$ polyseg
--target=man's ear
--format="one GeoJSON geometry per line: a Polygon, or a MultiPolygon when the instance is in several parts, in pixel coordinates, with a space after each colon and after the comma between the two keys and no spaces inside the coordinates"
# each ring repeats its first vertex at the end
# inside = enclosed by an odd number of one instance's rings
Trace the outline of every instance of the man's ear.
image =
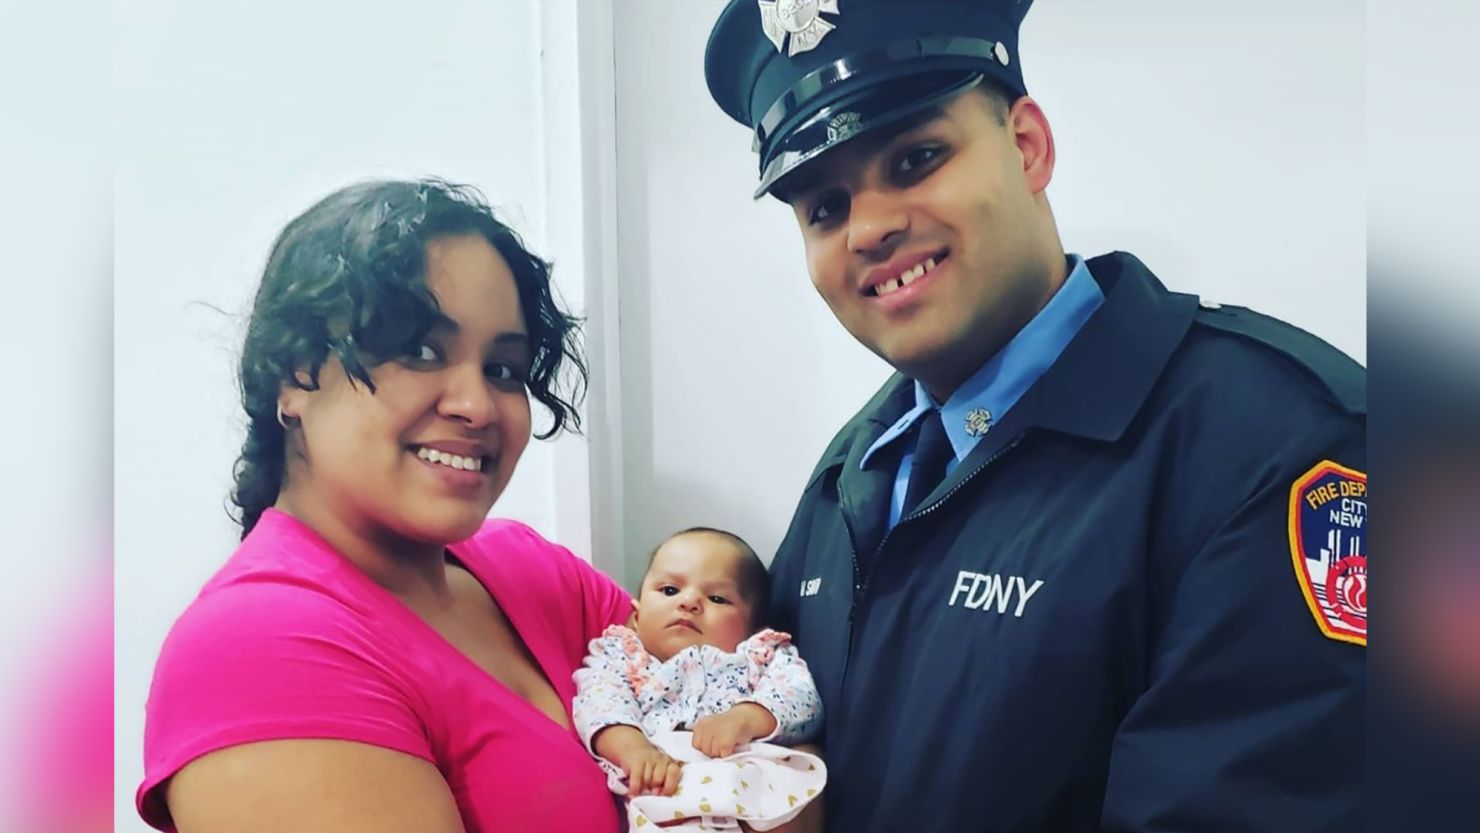
{"type": "Polygon", "coordinates": [[[1047,188],[1052,179],[1056,161],[1056,147],[1051,126],[1038,103],[1028,96],[1022,96],[1011,106],[1007,118],[1023,163],[1023,173],[1032,194],[1039,195],[1047,188]]]}

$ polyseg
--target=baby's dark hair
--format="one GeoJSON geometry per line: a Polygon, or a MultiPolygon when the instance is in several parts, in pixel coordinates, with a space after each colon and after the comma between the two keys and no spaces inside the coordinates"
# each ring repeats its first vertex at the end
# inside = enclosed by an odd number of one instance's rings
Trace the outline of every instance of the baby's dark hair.
{"type": "Polygon", "coordinates": [[[741,554],[738,579],[740,595],[752,606],[751,628],[760,628],[767,620],[770,591],[770,576],[764,564],[754,550],[744,539],[733,533],[712,527],[696,526],[679,531],[665,539],[650,553],[648,564],[649,571],[658,552],[666,544],[678,538],[693,534],[706,534],[722,538],[735,547],[741,554]]]}
{"type": "Polygon", "coordinates": [[[235,487],[231,496],[245,538],[265,509],[276,501],[285,477],[286,436],[275,411],[283,386],[317,389],[319,371],[336,358],[351,381],[376,391],[372,366],[413,349],[440,316],[439,302],[426,284],[426,245],[436,238],[479,234],[494,247],[512,272],[534,354],[526,385],[530,396],[550,411],[551,425],[536,438],[549,438],[563,429],[580,430],[578,406],[588,375],[578,340],[578,321],[556,300],[548,263],[529,250],[515,231],[498,218],[477,188],[432,179],[382,180],[354,184],[330,194],[289,223],[276,240],[257,291],[241,355],[239,381],[247,420],[247,435],[234,471],[235,487]]]}

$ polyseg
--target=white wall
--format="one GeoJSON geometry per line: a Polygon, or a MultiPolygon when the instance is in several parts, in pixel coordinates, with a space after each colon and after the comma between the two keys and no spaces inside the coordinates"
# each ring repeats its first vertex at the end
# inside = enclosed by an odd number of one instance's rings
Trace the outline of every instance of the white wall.
{"type": "MultiPolygon", "coordinates": [[[[1024,26],[1022,50],[1027,83],[1055,126],[1060,163],[1049,192],[1067,249],[1090,255],[1117,248],[1137,252],[1172,288],[1261,309],[1310,329],[1359,359],[1365,360],[1364,72],[1364,6],[1354,0],[1259,0],[1238,4],[1156,0],[1039,0],[1024,26]]],[[[697,522],[732,528],[768,557],[781,538],[805,479],[831,435],[884,378],[888,369],[847,335],[809,285],[797,230],[788,209],[771,200],[751,203],[756,168],[747,131],[725,118],[709,99],[701,73],[705,39],[724,2],[620,2],[617,20],[617,119],[627,580],[640,576],[643,555],[666,534],[697,522]]]]}
{"type": "MultiPolygon", "coordinates": [[[[542,254],[548,235],[540,12],[537,0],[400,4],[347,2],[175,3],[157,0],[122,4],[116,10],[115,327],[115,471],[117,611],[116,804],[120,830],[145,830],[132,811],[132,792],[140,780],[143,707],[155,655],[169,625],[235,545],[237,530],[223,508],[242,431],[232,372],[246,313],[272,238],[290,218],[336,187],[366,177],[434,174],[478,185],[542,254]]],[[[581,550],[580,534],[565,536],[553,492],[559,449],[533,442],[495,514],[515,516],[581,550]]],[[[578,275],[556,269],[568,296],[583,297],[578,275]]]]}

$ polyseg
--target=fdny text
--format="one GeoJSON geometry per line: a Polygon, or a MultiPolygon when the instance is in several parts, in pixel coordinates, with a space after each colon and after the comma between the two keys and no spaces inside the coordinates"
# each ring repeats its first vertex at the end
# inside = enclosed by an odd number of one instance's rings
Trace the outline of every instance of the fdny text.
{"type": "Polygon", "coordinates": [[[986,612],[995,609],[999,615],[1005,615],[1010,609],[1014,618],[1021,618],[1028,603],[1044,584],[1044,580],[1035,580],[1031,584],[1023,577],[960,571],[947,606],[956,606],[959,601],[963,607],[986,612]]]}

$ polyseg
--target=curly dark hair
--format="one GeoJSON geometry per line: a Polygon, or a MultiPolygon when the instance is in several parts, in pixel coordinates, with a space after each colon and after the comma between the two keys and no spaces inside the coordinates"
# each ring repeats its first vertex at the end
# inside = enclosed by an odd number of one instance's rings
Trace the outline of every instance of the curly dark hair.
{"type": "Polygon", "coordinates": [[[486,238],[512,270],[529,335],[533,357],[526,384],[529,394],[550,412],[553,424],[535,437],[546,440],[564,429],[580,431],[579,403],[589,378],[578,341],[579,320],[564,311],[553,294],[549,264],[529,251],[516,232],[498,219],[478,189],[431,178],[411,181],[372,181],[351,185],[330,194],[288,224],[274,243],[254,302],[242,350],[239,380],[248,433],[234,469],[233,514],[246,537],[264,510],[276,502],[285,477],[285,432],[277,420],[276,406],[283,385],[317,390],[320,369],[333,354],[350,380],[375,391],[369,368],[408,351],[421,341],[441,313],[425,279],[426,244],[447,236],[478,234],[486,238]]]}

